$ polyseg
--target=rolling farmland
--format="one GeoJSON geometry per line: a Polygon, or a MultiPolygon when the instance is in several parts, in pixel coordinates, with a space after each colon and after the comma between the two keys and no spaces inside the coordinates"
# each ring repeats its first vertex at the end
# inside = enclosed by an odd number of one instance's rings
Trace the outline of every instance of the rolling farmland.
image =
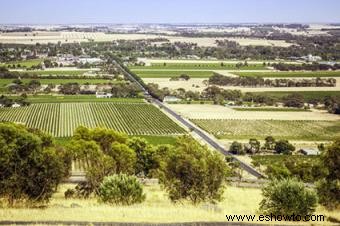
{"type": "Polygon", "coordinates": [[[201,128],[211,133],[218,138],[223,139],[247,139],[252,138],[263,139],[268,136],[272,136],[278,139],[299,140],[331,140],[339,136],[340,136],[340,121],[292,121],[270,120],[214,120],[194,119],[193,122],[201,128]]]}
{"type": "Polygon", "coordinates": [[[25,124],[29,127],[40,129],[57,137],[67,137],[72,136],[74,130],[80,125],[92,128],[97,127],[103,127],[112,129],[132,135],[175,135],[184,133],[184,129],[179,126],[164,114],[152,105],[144,103],[112,103],[56,103],[34,104],[28,107],[16,108],[6,108],[0,109],[0,120],[25,124]]]}

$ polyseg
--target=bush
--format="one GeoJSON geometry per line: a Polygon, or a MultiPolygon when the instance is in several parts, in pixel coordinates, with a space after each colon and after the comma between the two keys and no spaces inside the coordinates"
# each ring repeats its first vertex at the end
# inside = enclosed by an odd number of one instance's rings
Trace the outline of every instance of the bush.
{"type": "Polygon", "coordinates": [[[185,198],[195,204],[204,201],[208,201],[213,202],[221,200],[224,188],[223,184],[226,177],[228,169],[226,163],[220,154],[216,152],[211,152],[208,148],[197,143],[192,137],[185,136],[178,139],[174,150],[169,155],[166,161],[161,180],[169,194],[170,199],[175,202],[185,198]]]}
{"type": "Polygon", "coordinates": [[[260,202],[260,211],[265,214],[284,215],[293,215],[291,214],[300,215],[309,215],[314,213],[317,203],[317,196],[315,192],[306,188],[304,184],[296,179],[287,179],[279,180],[275,179],[270,182],[264,187],[262,189],[264,199],[260,202]]]}
{"type": "Polygon", "coordinates": [[[130,205],[143,202],[145,199],[145,194],[143,194],[143,189],[141,184],[135,176],[130,176],[123,174],[119,174],[113,176],[105,177],[99,188],[99,201],[110,204],[115,204],[130,205]]]}

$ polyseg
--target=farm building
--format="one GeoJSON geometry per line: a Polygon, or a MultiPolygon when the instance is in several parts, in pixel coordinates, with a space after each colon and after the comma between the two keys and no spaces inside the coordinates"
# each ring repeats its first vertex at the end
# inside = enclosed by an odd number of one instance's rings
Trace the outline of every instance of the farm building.
{"type": "Polygon", "coordinates": [[[301,153],[305,155],[319,155],[320,153],[320,151],[316,149],[302,148],[301,150],[300,148],[300,153],[301,153]]]}
{"type": "Polygon", "coordinates": [[[13,106],[11,107],[16,108],[20,107],[22,106],[16,103],[15,103],[11,105],[13,106]]]}
{"type": "Polygon", "coordinates": [[[113,95],[111,93],[101,92],[96,92],[96,98],[112,98],[113,95]]]}
{"type": "Polygon", "coordinates": [[[172,96],[166,96],[163,101],[167,103],[176,102],[180,102],[181,100],[182,99],[172,96]]]}

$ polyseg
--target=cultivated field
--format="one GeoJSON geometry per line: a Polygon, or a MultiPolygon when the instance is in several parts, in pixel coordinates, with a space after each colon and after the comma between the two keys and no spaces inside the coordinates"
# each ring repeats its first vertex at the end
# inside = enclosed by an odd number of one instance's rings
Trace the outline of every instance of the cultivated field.
{"type": "MultiPolygon", "coordinates": [[[[251,87],[229,86],[220,86],[220,88],[227,89],[235,89],[240,90],[243,92],[309,92],[334,91],[332,92],[340,91],[340,78],[336,78],[337,82],[336,87],[251,87]]],[[[187,81],[170,81],[169,78],[144,78],[145,83],[154,83],[158,84],[161,89],[167,87],[172,90],[175,90],[179,88],[183,88],[188,91],[203,91],[206,87],[207,89],[207,85],[204,81],[209,79],[199,78],[193,78],[187,81]]]]}
{"type": "Polygon", "coordinates": [[[0,34],[0,43],[34,44],[37,43],[45,44],[50,43],[56,43],[60,42],[64,43],[83,42],[95,41],[98,42],[107,42],[117,40],[133,40],[150,39],[163,38],[168,39],[170,43],[179,42],[195,43],[199,46],[216,46],[216,40],[227,40],[234,41],[244,46],[250,45],[259,46],[275,46],[288,47],[292,45],[292,44],[285,41],[277,40],[271,40],[252,38],[198,38],[192,37],[170,36],[166,35],[144,34],[108,34],[100,32],[15,32],[11,33],[4,33],[0,34]]]}
{"type": "MultiPolygon", "coordinates": [[[[46,85],[50,84],[59,85],[69,83],[77,83],[82,85],[87,84],[98,84],[117,83],[110,80],[102,79],[86,79],[82,78],[76,79],[51,79],[39,78],[35,79],[31,78],[33,79],[21,79],[22,83],[26,84],[33,80],[38,80],[42,85],[46,85]]],[[[16,79],[0,79],[0,87],[3,86],[3,87],[14,83],[12,82],[16,79]]]]}
{"type": "Polygon", "coordinates": [[[260,77],[269,78],[297,78],[326,77],[340,77],[340,71],[321,71],[311,72],[308,71],[304,72],[233,72],[233,74],[240,76],[260,77]]]}
{"type": "Polygon", "coordinates": [[[178,77],[183,74],[189,75],[192,78],[207,78],[212,76],[213,75],[213,71],[207,71],[203,70],[198,71],[198,70],[193,71],[187,70],[173,70],[175,71],[169,70],[133,70],[133,72],[137,74],[139,77],[144,78],[169,78],[178,77]]]}
{"type": "Polygon", "coordinates": [[[259,112],[253,111],[236,111],[230,108],[219,105],[211,105],[189,104],[171,104],[167,106],[187,118],[192,119],[221,119],[244,120],[277,120],[292,121],[296,120],[323,121],[336,121],[340,120],[340,116],[338,115],[328,113],[324,111],[286,112],[260,111],[259,112]]]}
{"type": "Polygon", "coordinates": [[[265,70],[266,68],[262,63],[260,64],[249,64],[248,66],[244,66],[236,67],[237,62],[233,64],[229,64],[213,63],[165,63],[167,64],[161,63],[152,63],[151,66],[131,66],[128,68],[133,69],[150,69],[156,70],[165,69],[186,70],[265,70]]]}
{"type": "Polygon", "coordinates": [[[263,139],[268,136],[272,136],[277,139],[300,140],[311,140],[315,141],[320,140],[332,140],[340,135],[340,121],[308,121],[306,120],[296,121],[264,120],[212,120],[194,119],[193,122],[200,127],[220,139],[247,139],[252,138],[263,139]]]}
{"type": "Polygon", "coordinates": [[[33,104],[29,107],[11,108],[4,108],[0,109],[0,120],[26,124],[28,127],[37,128],[49,133],[57,137],[67,137],[72,136],[74,130],[79,126],[85,126],[90,128],[99,127],[109,128],[126,133],[130,135],[174,135],[184,133],[184,129],[179,126],[158,109],[152,105],[144,103],[117,103],[112,102],[110,103],[57,103],[33,104]]]}

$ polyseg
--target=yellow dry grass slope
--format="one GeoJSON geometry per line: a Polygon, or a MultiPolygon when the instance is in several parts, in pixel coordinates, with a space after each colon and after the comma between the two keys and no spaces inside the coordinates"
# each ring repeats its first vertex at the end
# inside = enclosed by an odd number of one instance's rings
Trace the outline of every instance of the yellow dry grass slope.
{"type": "MultiPolygon", "coordinates": [[[[146,187],[145,189],[147,196],[146,201],[142,204],[130,206],[111,206],[98,203],[94,198],[87,200],[73,199],[65,200],[62,193],[68,188],[75,185],[63,185],[55,195],[47,208],[41,209],[34,209],[22,208],[16,209],[0,208],[0,221],[8,220],[25,221],[69,221],[114,222],[194,222],[202,222],[213,221],[226,222],[225,214],[257,214],[258,206],[261,199],[261,193],[260,189],[227,187],[224,196],[224,200],[216,205],[208,204],[201,204],[196,206],[186,203],[182,203],[174,204],[169,201],[165,193],[160,187],[155,185],[146,187]],[[72,208],[71,206],[78,206],[72,208]]],[[[340,212],[328,212],[319,207],[318,214],[324,214],[340,219],[340,212]]],[[[326,224],[323,221],[321,225],[326,224]]]]}

